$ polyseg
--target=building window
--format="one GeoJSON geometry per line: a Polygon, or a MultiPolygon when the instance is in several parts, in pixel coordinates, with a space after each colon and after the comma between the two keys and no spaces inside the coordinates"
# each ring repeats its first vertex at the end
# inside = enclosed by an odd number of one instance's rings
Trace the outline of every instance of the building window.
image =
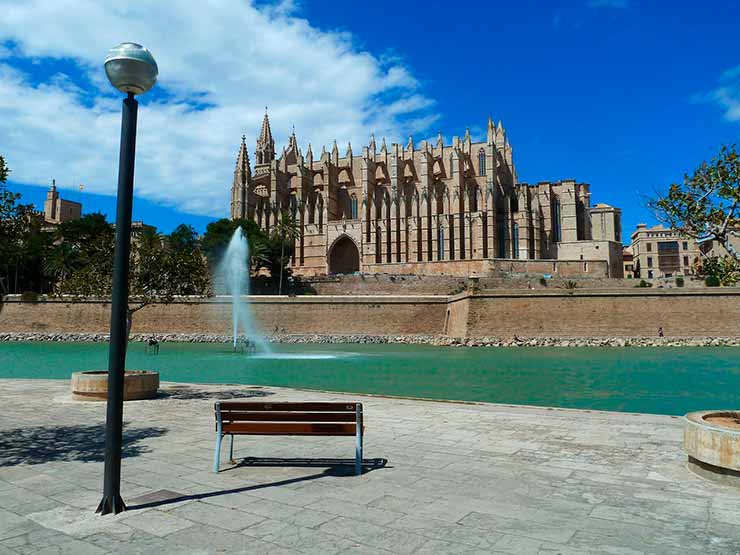
{"type": "Polygon", "coordinates": [[[450,175],[453,176],[454,176],[455,172],[455,169],[452,156],[450,156],[450,163],[449,161],[450,167],[450,175]]]}
{"type": "Polygon", "coordinates": [[[685,241],[682,244],[683,251],[684,250],[688,250],[688,243],[689,242],[685,241]]]}
{"type": "Polygon", "coordinates": [[[479,152],[478,158],[479,164],[479,175],[481,176],[485,176],[486,174],[486,160],[485,151],[481,149],[479,152]]]}
{"type": "Polygon", "coordinates": [[[555,242],[561,242],[561,221],[560,223],[561,216],[561,208],[559,199],[555,199],[553,206],[553,234],[555,242]]]}
{"type": "Polygon", "coordinates": [[[351,199],[351,219],[357,219],[358,217],[358,202],[357,198],[355,194],[352,194],[351,199]]]}
{"type": "Polygon", "coordinates": [[[653,270],[648,270],[648,279],[653,279],[653,270]]]}
{"type": "Polygon", "coordinates": [[[440,227],[438,231],[438,260],[444,260],[445,242],[445,237],[444,228],[440,227]]]}
{"type": "Polygon", "coordinates": [[[683,265],[686,267],[690,266],[689,265],[689,258],[688,256],[684,256],[683,259],[683,265]]]}
{"type": "Polygon", "coordinates": [[[647,252],[652,252],[652,243],[648,243],[650,242],[646,243],[646,248],[647,252]]]}
{"type": "Polygon", "coordinates": [[[518,260],[519,256],[519,227],[517,223],[513,223],[512,230],[512,242],[513,258],[518,260]]]}
{"type": "Polygon", "coordinates": [[[647,257],[647,264],[648,268],[652,268],[653,266],[653,258],[651,257],[647,257]]]}

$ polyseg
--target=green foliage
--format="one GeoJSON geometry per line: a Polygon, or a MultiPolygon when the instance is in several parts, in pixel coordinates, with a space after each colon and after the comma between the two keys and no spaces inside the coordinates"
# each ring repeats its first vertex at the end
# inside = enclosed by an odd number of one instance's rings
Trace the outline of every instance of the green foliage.
{"type": "Polygon", "coordinates": [[[41,232],[42,221],[31,205],[20,204],[21,195],[7,189],[5,182],[10,171],[5,164],[4,158],[0,157],[0,294],[11,293],[19,293],[25,290],[40,289],[44,287],[42,269],[43,259],[50,243],[47,236],[41,232]]]}
{"type": "Polygon", "coordinates": [[[256,222],[250,220],[240,219],[232,220],[224,218],[207,224],[205,233],[201,240],[201,248],[207,259],[211,270],[215,268],[223,255],[236,229],[240,226],[245,235],[249,244],[252,258],[255,259],[255,252],[261,249],[260,245],[264,244],[266,237],[256,222]]]}
{"type": "Polygon", "coordinates": [[[708,287],[716,287],[720,286],[720,281],[718,277],[714,276],[707,276],[705,279],[705,285],[708,287]]]}
{"type": "Polygon", "coordinates": [[[299,229],[296,221],[294,217],[287,213],[282,213],[280,217],[272,228],[270,236],[267,243],[265,256],[268,269],[272,277],[279,275],[278,282],[278,294],[282,294],[282,286],[284,276],[290,276],[291,272],[289,266],[291,258],[294,252],[294,245],[299,236],[299,229]]]}
{"type": "Polygon", "coordinates": [[[547,281],[545,277],[541,277],[539,280],[540,285],[541,285],[545,287],[547,286],[547,281]]]}
{"type": "Polygon", "coordinates": [[[696,267],[697,276],[705,277],[707,282],[711,278],[712,283],[717,282],[717,285],[731,286],[740,281],[740,261],[728,256],[715,256],[711,257],[702,257],[696,267]]]}
{"type": "Polygon", "coordinates": [[[685,282],[684,277],[680,276],[677,276],[675,282],[678,288],[679,287],[684,287],[685,282]]]}
{"type": "Polygon", "coordinates": [[[83,297],[106,297],[110,295],[112,276],[115,233],[112,225],[107,222],[104,214],[95,213],[86,215],[79,219],[61,224],[54,234],[54,245],[46,260],[44,270],[47,276],[54,284],[54,293],[83,297]]]}
{"type": "Polygon", "coordinates": [[[670,186],[667,195],[650,200],[649,205],[656,213],[659,219],[683,234],[699,240],[712,239],[720,243],[735,260],[740,260],[740,253],[730,244],[730,236],[739,234],[740,218],[740,158],[735,145],[722,147],[717,155],[709,162],[705,162],[691,175],[685,175],[682,183],[675,183],[670,186]]]}
{"type": "Polygon", "coordinates": [[[4,157],[0,154],[0,186],[5,184],[10,173],[10,169],[7,166],[4,157]]]}
{"type": "Polygon", "coordinates": [[[643,279],[641,279],[639,283],[636,287],[643,288],[652,287],[652,283],[648,282],[643,279]]]}
{"type": "Polygon", "coordinates": [[[573,290],[578,288],[578,283],[575,281],[571,280],[567,280],[564,284],[563,286],[564,288],[569,290],[573,290]]]}

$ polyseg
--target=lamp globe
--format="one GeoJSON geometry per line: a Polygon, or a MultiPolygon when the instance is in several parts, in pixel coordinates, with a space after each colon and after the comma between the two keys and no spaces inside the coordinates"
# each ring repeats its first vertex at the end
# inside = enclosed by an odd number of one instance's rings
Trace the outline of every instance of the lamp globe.
{"type": "Polygon", "coordinates": [[[148,49],[136,43],[130,42],[125,42],[116,46],[109,51],[104,64],[106,75],[113,86],[122,92],[136,95],[145,93],[153,87],[158,77],[158,69],[156,61],[148,49]]]}

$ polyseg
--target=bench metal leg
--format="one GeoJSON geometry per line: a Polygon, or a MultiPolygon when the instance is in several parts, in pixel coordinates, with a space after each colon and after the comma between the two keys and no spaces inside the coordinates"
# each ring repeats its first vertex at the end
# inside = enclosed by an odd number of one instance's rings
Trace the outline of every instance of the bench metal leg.
{"type": "Polygon", "coordinates": [[[229,460],[231,464],[236,464],[233,456],[234,446],[234,435],[230,433],[230,451],[229,460]]]}
{"type": "Polygon", "coordinates": [[[217,435],[214,457],[213,470],[214,474],[219,472],[220,455],[221,450],[222,434],[219,432],[217,435]]]}

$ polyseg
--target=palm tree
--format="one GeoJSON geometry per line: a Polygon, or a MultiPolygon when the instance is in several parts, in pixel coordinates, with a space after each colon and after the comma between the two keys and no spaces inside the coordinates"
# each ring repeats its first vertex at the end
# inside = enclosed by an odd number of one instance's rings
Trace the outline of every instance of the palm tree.
{"type": "Polygon", "coordinates": [[[283,212],[272,229],[273,238],[280,241],[281,245],[280,271],[279,280],[279,287],[278,294],[281,295],[282,293],[283,269],[285,265],[285,244],[289,242],[292,246],[299,236],[299,231],[295,216],[283,212]]]}
{"type": "Polygon", "coordinates": [[[61,242],[54,247],[44,262],[43,270],[46,275],[54,284],[54,288],[58,292],[64,291],[64,285],[67,278],[75,269],[75,250],[71,244],[66,242],[61,242]]]}

